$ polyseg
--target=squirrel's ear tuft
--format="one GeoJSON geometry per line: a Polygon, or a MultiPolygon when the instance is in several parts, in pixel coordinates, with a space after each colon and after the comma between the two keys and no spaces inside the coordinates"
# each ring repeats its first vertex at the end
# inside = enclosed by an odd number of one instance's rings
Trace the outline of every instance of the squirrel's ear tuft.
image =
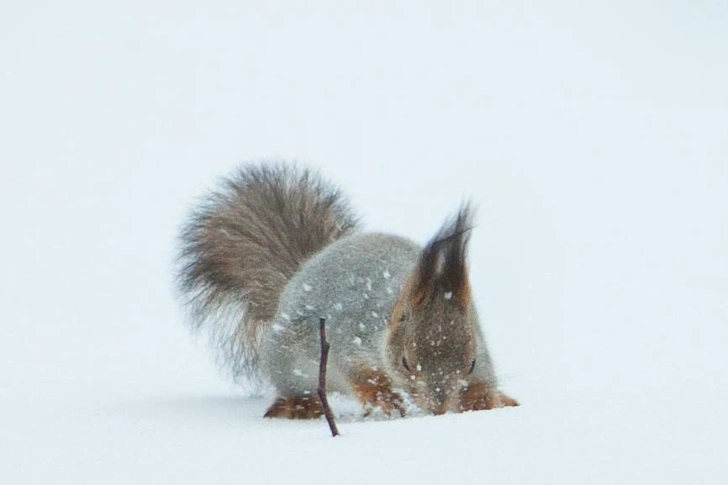
{"type": "Polygon", "coordinates": [[[469,303],[470,294],[467,270],[467,250],[474,211],[469,203],[464,203],[455,217],[448,220],[426,246],[421,254],[415,276],[414,287],[415,304],[420,305],[437,295],[442,295],[447,299],[451,299],[464,305],[469,303]]]}

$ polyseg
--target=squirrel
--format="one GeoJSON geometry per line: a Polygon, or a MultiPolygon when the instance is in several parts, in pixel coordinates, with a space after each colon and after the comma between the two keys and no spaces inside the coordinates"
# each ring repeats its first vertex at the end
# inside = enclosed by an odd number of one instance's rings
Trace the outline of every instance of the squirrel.
{"type": "Polygon", "coordinates": [[[261,379],[273,385],[278,395],[264,415],[269,418],[309,419],[323,416],[323,407],[317,395],[320,350],[318,318],[326,317],[330,347],[327,389],[357,398],[369,414],[378,407],[387,415],[408,413],[405,398],[430,415],[517,406],[518,402],[500,391],[479,322],[470,287],[466,257],[473,216],[471,205],[465,202],[424,247],[405,238],[388,234],[364,232],[341,192],[313,170],[286,163],[244,165],[197,205],[181,231],[178,278],[181,294],[191,311],[193,328],[208,328],[226,366],[236,378],[261,379]]]}

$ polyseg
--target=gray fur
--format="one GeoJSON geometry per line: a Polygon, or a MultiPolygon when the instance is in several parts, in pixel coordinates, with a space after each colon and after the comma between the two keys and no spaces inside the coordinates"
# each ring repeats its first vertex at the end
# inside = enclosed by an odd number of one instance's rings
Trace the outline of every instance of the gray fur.
{"type": "Polygon", "coordinates": [[[332,390],[351,393],[349,382],[359,366],[366,365],[375,368],[383,368],[382,348],[391,308],[417,263],[422,248],[412,242],[392,235],[368,233],[350,236],[333,244],[306,263],[287,285],[281,297],[279,311],[261,343],[261,362],[266,376],[271,380],[282,395],[292,396],[316,389],[320,356],[318,320],[321,316],[327,317],[327,335],[331,345],[327,386],[332,390]]]}

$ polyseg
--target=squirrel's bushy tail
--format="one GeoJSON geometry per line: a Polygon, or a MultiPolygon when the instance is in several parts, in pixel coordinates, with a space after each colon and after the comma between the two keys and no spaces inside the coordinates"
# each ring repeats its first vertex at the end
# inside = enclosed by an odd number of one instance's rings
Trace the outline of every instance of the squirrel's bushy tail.
{"type": "Polygon", "coordinates": [[[222,363],[231,370],[234,378],[256,379],[257,375],[257,342],[260,329],[269,323],[276,313],[279,297],[286,283],[307,259],[334,241],[354,231],[359,223],[339,191],[310,170],[280,163],[246,165],[202,201],[182,230],[178,277],[179,286],[191,310],[193,327],[209,329],[213,343],[219,350],[222,363]]]}

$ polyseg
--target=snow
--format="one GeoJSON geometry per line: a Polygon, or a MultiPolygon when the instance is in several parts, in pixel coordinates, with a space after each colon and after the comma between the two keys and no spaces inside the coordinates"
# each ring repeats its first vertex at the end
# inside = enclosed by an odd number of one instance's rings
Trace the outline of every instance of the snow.
{"type": "Polygon", "coordinates": [[[3,307],[0,378],[0,482],[12,484],[277,483],[681,483],[711,484],[728,482],[728,351],[728,116],[727,7],[720,2],[403,2],[208,2],[203,5],[139,1],[90,3],[73,0],[56,4],[8,3],[0,19],[0,159],[4,161],[0,187],[3,227],[0,291],[3,307]],[[460,415],[362,418],[358,407],[334,398],[342,437],[332,439],[324,422],[269,421],[261,418],[273,396],[256,397],[230,384],[217,371],[204,343],[190,336],[175,296],[172,272],[176,234],[192,202],[241,161],[260,157],[296,159],[314,166],[349,193],[368,228],[426,241],[467,196],[479,209],[469,249],[473,294],[504,390],[522,403],[521,407],[460,415]]]}

